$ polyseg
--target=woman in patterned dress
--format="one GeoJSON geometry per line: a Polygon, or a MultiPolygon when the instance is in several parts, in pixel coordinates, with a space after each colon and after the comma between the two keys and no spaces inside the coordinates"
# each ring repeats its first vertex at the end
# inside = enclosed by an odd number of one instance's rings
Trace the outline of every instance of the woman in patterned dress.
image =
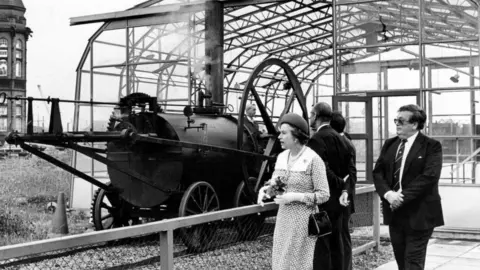
{"type": "MultiPolygon", "coordinates": [[[[308,124],[303,118],[296,114],[291,113],[286,115],[281,119],[279,140],[284,151],[279,154],[272,177],[272,179],[285,179],[286,184],[285,193],[276,196],[275,201],[279,205],[274,232],[272,256],[272,270],[313,269],[313,257],[316,238],[308,238],[308,219],[310,214],[314,212],[316,204],[321,204],[327,201],[329,197],[329,191],[324,162],[316,153],[305,145],[308,139],[308,124]]],[[[266,185],[259,190],[258,203],[263,205],[263,200],[271,197],[265,192],[274,181],[270,180],[266,185]]]]}

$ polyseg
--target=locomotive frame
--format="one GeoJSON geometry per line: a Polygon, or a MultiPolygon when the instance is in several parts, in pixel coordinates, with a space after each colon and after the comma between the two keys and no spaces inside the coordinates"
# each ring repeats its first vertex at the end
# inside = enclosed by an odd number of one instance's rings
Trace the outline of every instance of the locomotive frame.
{"type": "MultiPolygon", "coordinates": [[[[258,189],[268,179],[272,172],[276,156],[281,150],[278,140],[278,132],[273,120],[268,114],[253,84],[263,69],[275,65],[284,70],[293,91],[283,110],[282,115],[290,111],[295,101],[299,104],[304,118],[308,119],[305,97],[296,76],[286,63],[278,59],[267,59],[258,65],[250,76],[245,86],[239,110],[244,112],[249,96],[253,96],[269,134],[268,142],[263,153],[258,152],[258,139],[253,136],[251,131],[244,127],[244,115],[240,113],[237,120],[225,111],[226,107],[209,101],[206,106],[184,107],[184,117],[162,112],[162,106],[157,103],[157,99],[141,93],[134,93],[123,98],[117,103],[79,101],[73,100],[22,98],[1,96],[0,100],[26,100],[28,104],[27,132],[22,134],[16,131],[9,133],[6,139],[8,143],[18,145],[27,151],[99,187],[92,203],[92,215],[95,229],[99,230],[138,224],[143,220],[159,219],[199,214],[222,209],[247,205],[255,203],[258,189]],[[116,105],[118,115],[112,115],[108,131],[68,132],[63,131],[59,106],[60,102],[116,105]],[[195,129],[197,134],[204,130],[203,136],[211,136],[205,129],[208,124],[192,125],[199,119],[223,120],[236,128],[234,142],[237,147],[226,147],[220,143],[221,139],[204,143],[193,140],[181,140],[177,137],[167,136],[158,131],[167,126],[166,119],[184,122],[182,129],[186,132],[195,129]],[[72,149],[107,166],[111,180],[107,184],[33,147],[30,143],[37,143],[72,149]],[[205,172],[204,168],[191,166],[190,160],[213,160],[206,165],[218,163],[218,159],[211,159],[215,156],[239,163],[225,169],[235,172],[230,179],[223,179],[221,175],[212,174],[210,179],[198,179],[186,177],[183,169],[189,167],[194,172],[205,172]],[[33,133],[33,101],[46,101],[51,103],[51,120],[48,132],[42,133],[33,133]],[[173,180],[166,178],[159,181],[152,177],[152,170],[158,175],[165,174],[171,176],[173,180]],[[106,148],[86,147],[81,143],[104,143],[106,148]],[[140,170],[150,159],[154,159],[153,167],[144,166],[147,170],[140,170]],[[131,157],[126,161],[116,159],[115,154],[131,157]],[[159,151],[167,156],[156,163],[159,151]],[[175,154],[184,153],[188,148],[188,155],[179,155],[175,161],[175,154]],[[137,167],[138,159],[142,165],[137,167]]],[[[215,229],[210,226],[198,226],[194,228],[181,229],[180,235],[189,249],[200,252],[210,247],[209,241],[215,229]]],[[[236,222],[240,238],[253,239],[258,235],[265,216],[253,215],[238,218],[236,222]],[[259,225],[253,230],[247,226],[253,223],[259,225]]],[[[205,168],[211,172],[213,168],[205,168]]]]}

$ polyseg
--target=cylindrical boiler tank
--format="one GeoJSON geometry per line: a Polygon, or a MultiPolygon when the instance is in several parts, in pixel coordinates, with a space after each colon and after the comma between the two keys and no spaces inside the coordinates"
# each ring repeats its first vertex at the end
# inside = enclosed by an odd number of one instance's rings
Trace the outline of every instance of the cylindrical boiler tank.
{"type": "MultiPolygon", "coordinates": [[[[216,151],[207,151],[190,148],[139,142],[129,145],[121,141],[109,142],[107,157],[119,165],[137,172],[151,179],[153,184],[162,190],[157,189],[108,166],[108,171],[112,185],[120,190],[120,196],[132,205],[143,208],[152,207],[163,204],[171,195],[169,191],[176,192],[185,190],[190,184],[196,181],[207,181],[213,185],[222,205],[228,206],[238,184],[243,179],[242,168],[243,156],[216,151]]],[[[193,121],[188,129],[187,117],[179,114],[168,114],[162,113],[156,114],[147,112],[132,115],[116,126],[116,130],[131,128],[142,134],[154,134],[160,138],[176,140],[183,142],[214,145],[231,149],[236,149],[237,131],[237,120],[231,116],[225,115],[201,115],[197,114],[190,117],[193,121]]],[[[253,137],[245,131],[243,139],[244,150],[254,151],[253,137]]]]}

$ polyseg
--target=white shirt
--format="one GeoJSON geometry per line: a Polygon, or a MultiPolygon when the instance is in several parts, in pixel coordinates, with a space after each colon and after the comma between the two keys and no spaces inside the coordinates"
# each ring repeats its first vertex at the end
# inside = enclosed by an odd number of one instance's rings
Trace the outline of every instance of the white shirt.
{"type": "MultiPolygon", "coordinates": [[[[402,189],[402,179],[405,162],[409,152],[419,132],[417,130],[417,132],[408,138],[407,137],[407,141],[405,144],[404,152],[402,158],[400,170],[399,175],[399,191],[403,190],[402,189]]],[[[398,149],[397,150],[397,154],[400,147],[400,145],[398,149]]]]}
{"type": "Polygon", "coordinates": [[[246,116],[247,120],[251,122],[252,123],[254,123],[254,121],[253,117],[251,117],[247,115],[246,116]]]}
{"type": "Polygon", "coordinates": [[[323,124],[318,127],[316,131],[318,132],[322,127],[329,125],[329,123],[325,124],[323,124]]]}
{"type": "MultiPolygon", "coordinates": [[[[408,138],[407,137],[407,141],[405,144],[404,153],[402,157],[402,159],[399,176],[399,192],[403,191],[402,190],[402,186],[401,181],[403,174],[404,167],[406,158],[415,140],[418,135],[419,132],[417,130],[417,132],[408,138]]],[[[391,191],[387,191],[384,195],[385,200],[386,199],[388,194],[393,191],[389,190],[391,191]]],[[[397,154],[400,147],[400,144],[396,152],[397,154]]]]}

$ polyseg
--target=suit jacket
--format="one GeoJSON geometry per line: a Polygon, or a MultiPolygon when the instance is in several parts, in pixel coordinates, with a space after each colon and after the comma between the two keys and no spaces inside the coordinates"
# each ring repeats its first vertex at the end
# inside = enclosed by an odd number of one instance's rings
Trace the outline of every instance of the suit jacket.
{"type": "Polygon", "coordinates": [[[383,209],[384,224],[389,225],[391,223],[393,216],[398,215],[403,218],[407,218],[412,229],[417,230],[424,230],[444,225],[443,215],[438,187],[439,180],[442,167],[442,147],[439,142],[420,133],[419,133],[412,145],[405,161],[402,179],[401,180],[402,185],[403,203],[399,208],[392,212],[390,205],[383,197],[387,191],[392,190],[393,185],[393,173],[395,156],[401,140],[397,137],[386,140],[380,154],[373,171],[373,178],[377,193],[381,197],[383,209]]]}
{"type": "Polygon", "coordinates": [[[258,123],[254,122],[251,122],[245,115],[244,121],[244,125],[252,134],[256,139],[258,139],[261,132],[260,132],[258,123]]]}
{"type": "Polygon", "coordinates": [[[342,192],[346,188],[346,184],[343,179],[349,172],[349,163],[351,159],[351,155],[344,141],[340,135],[328,125],[323,127],[314,134],[307,144],[312,149],[320,156],[325,163],[328,183],[329,183],[330,197],[329,201],[325,204],[324,209],[331,214],[334,213],[339,213],[344,209],[339,202],[339,198],[342,192]]]}
{"type": "Polygon", "coordinates": [[[350,213],[354,213],[355,211],[355,191],[357,179],[356,158],[356,151],[355,147],[346,133],[344,133],[344,136],[341,136],[351,156],[351,159],[349,163],[348,170],[349,177],[345,183],[344,186],[343,190],[347,191],[349,195],[350,205],[350,213]]]}

